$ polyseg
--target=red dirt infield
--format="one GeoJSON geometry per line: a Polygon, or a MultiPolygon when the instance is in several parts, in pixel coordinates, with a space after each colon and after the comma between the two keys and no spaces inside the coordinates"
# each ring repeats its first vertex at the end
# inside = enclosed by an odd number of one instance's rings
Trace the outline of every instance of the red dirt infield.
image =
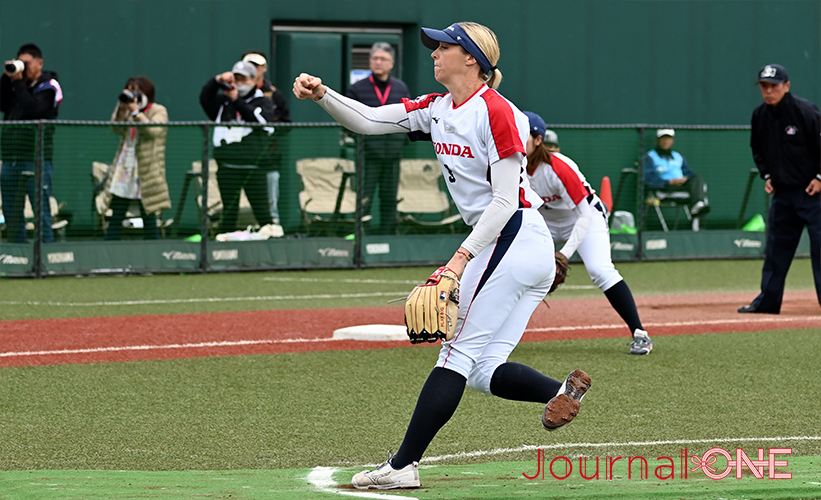
{"type": "MultiPolygon", "coordinates": [[[[152,315],[0,321],[0,367],[149,360],[197,357],[315,351],[413,347],[405,341],[378,342],[332,339],[333,330],[345,327],[370,324],[403,324],[403,307],[397,306],[368,308],[254,311],[164,315],[152,315]]],[[[821,328],[821,310],[813,291],[786,292],[781,315],[737,314],[738,306],[748,303],[753,297],[750,293],[636,297],[644,328],[653,336],[768,330],[792,328],[821,328]]],[[[550,307],[540,305],[533,315],[523,338],[523,342],[588,338],[621,337],[630,340],[627,328],[604,297],[592,299],[550,300],[550,307]]]]}

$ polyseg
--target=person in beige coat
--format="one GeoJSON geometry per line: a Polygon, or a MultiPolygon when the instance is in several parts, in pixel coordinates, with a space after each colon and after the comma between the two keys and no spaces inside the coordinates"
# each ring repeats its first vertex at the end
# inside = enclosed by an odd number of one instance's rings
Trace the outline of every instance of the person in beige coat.
{"type": "MultiPolygon", "coordinates": [[[[134,204],[138,205],[143,224],[143,235],[145,239],[159,239],[157,215],[163,210],[172,208],[166,179],[165,160],[167,126],[148,126],[130,127],[116,126],[111,129],[121,137],[115,158],[110,170],[101,202],[103,213],[110,207],[112,212],[105,235],[105,240],[118,240],[122,238],[123,221],[129,208],[134,204]]],[[[128,79],[110,121],[121,122],[164,123],[168,121],[168,114],[165,107],[154,102],[155,90],[153,83],[147,78],[138,76],[128,79]]]]}

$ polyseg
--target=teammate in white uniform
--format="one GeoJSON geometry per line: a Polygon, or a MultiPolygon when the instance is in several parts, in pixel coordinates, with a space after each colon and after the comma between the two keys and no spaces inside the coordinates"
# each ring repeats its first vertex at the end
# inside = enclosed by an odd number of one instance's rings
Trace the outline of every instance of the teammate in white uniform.
{"type": "Polygon", "coordinates": [[[523,112],[529,118],[530,132],[526,145],[527,153],[527,172],[531,186],[541,197],[544,203],[539,210],[545,218],[555,244],[564,243],[559,252],[569,259],[577,251],[592,281],[602,290],[614,309],[627,324],[633,337],[630,354],[647,354],[653,349],[653,344],[643,327],[630,289],[614,266],[611,258],[609,233],[607,221],[608,209],[595,193],[574,161],[561,153],[550,152],[543,141],[545,134],[545,121],[533,112],[523,112]]]}
{"type": "MultiPolygon", "coordinates": [[[[448,94],[430,94],[398,104],[372,108],[344,97],[321,84],[321,79],[303,73],[295,80],[294,93],[300,99],[312,98],[346,128],[361,134],[409,132],[412,138],[432,140],[448,188],[465,222],[474,228],[446,265],[461,277],[460,301],[455,337],[442,345],[439,358],[422,389],[404,439],[396,455],[374,470],[356,474],[352,482],[354,487],[386,489],[420,486],[417,464],[430,442],[455,412],[466,385],[481,392],[507,399],[546,404],[541,420],[550,431],[572,420],[591,381],[588,375],[577,369],[561,383],[527,366],[506,361],[520,339],[532,313],[549,290],[556,271],[553,259],[532,259],[533,252],[553,255],[552,238],[538,209],[542,199],[530,188],[525,171],[525,149],[529,128],[527,117],[495,90],[502,78],[495,65],[500,55],[495,33],[476,23],[456,23],[443,30],[422,28],[422,43],[433,52],[435,78],[447,88],[448,94]]],[[[391,389],[379,386],[366,389],[377,392],[391,389]]]]}

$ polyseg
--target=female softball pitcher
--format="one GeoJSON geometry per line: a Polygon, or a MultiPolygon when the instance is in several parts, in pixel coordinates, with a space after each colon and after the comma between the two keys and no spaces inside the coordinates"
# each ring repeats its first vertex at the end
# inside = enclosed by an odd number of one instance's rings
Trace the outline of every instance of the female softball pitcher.
{"type": "Polygon", "coordinates": [[[528,366],[506,361],[520,339],[531,315],[550,288],[556,271],[553,259],[533,259],[534,247],[541,254],[553,254],[553,242],[544,220],[537,209],[543,202],[530,187],[524,172],[526,164],[525,149],[529,128],[526,116],[496,91],[502,75],[496,67],[500,52],[494,32],[477,23],[456,23],[442,30],[421,28],[422,45],[432,50],[435,79],[447,88],[447,94],[432,93],[402,103],[371,108],[346,98],[322,84],[320,79],[303,73],[294,81],[294,94],[301,99],[312,99],[344,126],[360,134],[411,133],[412,138],[432,140],[448,188],[466,224],[474,228],[446,265],[461,278],[461,296],[454,338],[443,343],[438,360],[421,391],[399,452],[374,469],[355,474],[351,483],[358,489],[384,489],[420,487],[418,462],[435,435],[454,414],[466,386],[501,398],[546,404],[542,417],[543,426],[550,430],[563,426],[577,415],[580,401],[590,385],[590,376],[577,369],[562,382],[550,378],[528,366]]]}
{"type": "Polygon", "coordinates": [[[648,354],[654,346],[641,323],[632,293],[614,266],[611,258],[608,225],[607,226],[608,209],[595,193],[573,160],[562,154],[549,151],[543,141],[545,132],[545,121],[538,115],[531,112],[523,112],[529,119],[530,133],[526,143],[527,159],[527,173],[531,186],[545,203],[539,209],[546,221],[555,243],[565,242],[559,252],[569,259],[574,252],[578,252],[592,281],[602,290],[614,309],[628,325],[633,337],[629,354],[648,354]]]}

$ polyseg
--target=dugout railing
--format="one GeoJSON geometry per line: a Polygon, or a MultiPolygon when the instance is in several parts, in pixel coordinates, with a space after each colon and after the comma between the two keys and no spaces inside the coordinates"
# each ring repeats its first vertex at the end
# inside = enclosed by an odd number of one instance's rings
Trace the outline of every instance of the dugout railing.
{"type": "MultiPolygon", "coordinates": [[[[232,137],[253,137],[246,160],[241,146],[232,150],[230,160],[256,164],[267,173],[247,188],[264,188],[276,227],[263,232],[255,228],[254,210],[244,198],[240,202],[237,231],[229,233],[220,228],[224,206],[220,206],[218,166],[226,161],[225,152],[215,149],[214,133],[223,138],[225,125],[212,122],[128,123],[59,121],[0,122],[0,140],[13,128],[27,130],[34,139],[22,144],[4,144],[4,163],[25,161],[24,169],[4,170],[0,185],[4,194],[13,188],[15,206],[2,205],[4,219],[0,219],[0,275],[29,276],[106,273],[194,272],[429,264],[445,262],[469,231],[447,197],[445,182],[428,163],[409,161],[435,159],[429,143],[405,143],[401,157],[428,177],[416,183],[417,191],[403,191],[416,181],[404,179],[398,195],[397,228],[390,234],[380,234],[379,189],[371,203],[371,213],[363,213],[365,181],[361,174],[363,159],[359,138],[333,123],[241,124],[232,137]],[[120,241],[105,240],[111,215],[100,200],[120,142],[122,127],[163,129],[166,135],[165,170],[171,207],[158,215],[159,240],[145,240],[138,211],[127,213],[120,241]],[[43,180],[48,160],[52,164],[50,204],[54,242],[43,242],[43,180]],[[35,199],[25,203],[26,241],[13,241],[8,215],[21,211],[20,201],[30,181],[35,199]],[[426,212],[424,206],[437,206],[437,212],[426,212]],[[430,190],[428,201],[418,187],[430,190]],[[402,201],[410,196],[414,207],[402,201]]],[[[740,257],[761,257],[765,233],[747,222],[766,218],[767,201],[762,182],[755,174],[749,146],[749,126],[605,125],[556,125],[548,126],[558,133],[562,152],[576,161],[592,186],[599,191],[604,177],[611,179],[612,213],[630,214],[618,220],[635,220],[633,227],[619,227],[610,236],[614,260],[740,257]],[[679,224],[676,231],[664,232],[654,210],[648,213],[643,184],[643,155],[654,146],[656,128],[676,128],[675,149],[683,154],[692,168],[706,179],[712,211],[702,219],[699,233],[693,232],[688,224],[679,224]]],[[[665,209],[664,217],[673,220],[675,213],[665,209]]]]}

